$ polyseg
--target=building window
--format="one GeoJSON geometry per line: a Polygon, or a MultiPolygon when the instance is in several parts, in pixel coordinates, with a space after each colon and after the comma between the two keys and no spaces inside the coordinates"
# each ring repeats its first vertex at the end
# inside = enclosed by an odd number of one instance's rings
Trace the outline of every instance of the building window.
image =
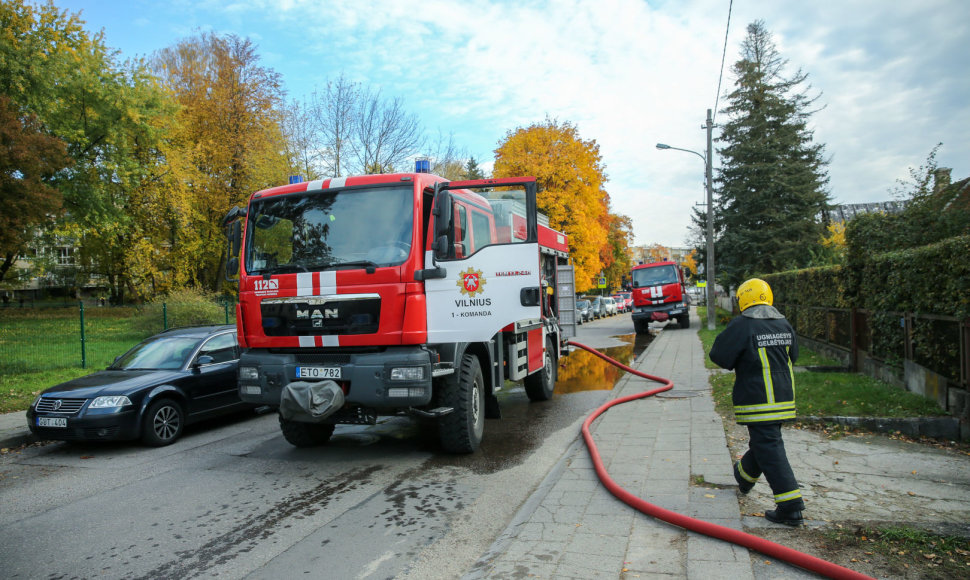
{"type": "Polygon", "coordinates": [[[63,266],[72,266],[75,264],[74,259],[74,247],[58,247],[58,265],[63,266]]]}

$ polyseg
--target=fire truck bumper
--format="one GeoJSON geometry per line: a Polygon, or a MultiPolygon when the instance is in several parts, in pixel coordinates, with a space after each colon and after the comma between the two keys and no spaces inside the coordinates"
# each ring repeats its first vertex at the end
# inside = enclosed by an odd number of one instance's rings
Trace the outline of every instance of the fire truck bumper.
{"type": "Polygon", "coordinates": [[[423,348],[402,346],[389,348],[378,352],[350,353],[282,353],[251,349],[241,356],[239,366],[239,396],[245,402],[275,406],[279,406],[285,389],[292,383],[323,381],[333,381],[342,389],[344,404],[379,409],[396,409],[427,405],[432,398],[432,366],[430,353],[423,348]]]}
{"type": "Polygon", "coordinates": [[[631,317],[635,323],[640,321],[647,322],[657,321],[660,322],[686,314],[689,308],[682,303],[678,302],[670,304],[652,306],[635,306],[632,312],[631,317]]]}

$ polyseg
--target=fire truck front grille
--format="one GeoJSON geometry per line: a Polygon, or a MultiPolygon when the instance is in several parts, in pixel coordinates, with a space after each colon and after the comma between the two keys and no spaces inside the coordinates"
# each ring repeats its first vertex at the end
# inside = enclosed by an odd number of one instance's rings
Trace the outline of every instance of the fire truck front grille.
{"type": "Polygon", "coordinates": [[[263,330],[267,336],[307,336],[372,334],[378,332],[381,304],[380,296],[346,299],[338,297],[309,297],[305,299],[293,298],[262,301],[261,308],[263,330]]]}

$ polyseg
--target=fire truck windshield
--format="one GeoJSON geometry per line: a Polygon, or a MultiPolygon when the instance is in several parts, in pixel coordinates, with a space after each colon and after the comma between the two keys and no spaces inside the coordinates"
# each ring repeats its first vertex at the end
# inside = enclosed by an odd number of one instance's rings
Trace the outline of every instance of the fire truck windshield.
{"type": "Polygon", "coordinates": [[[637,287],[647,287],[678,283],[678,278],[675,266],[671,265],[660,266],[636,269],[632,271],[633,286],[637,287]]]}
{"type": "Polygon", "coordinates": [[[254,201],[250,209],[245,261],[246,271],[251,274],[267,274],[289,272],[303,272],[333,268],[393,266],[403,263],[410,253],[413,227],[413,193],[411,187],[382,187],[376,188],[316,192],[278,196],[254,201]]]}

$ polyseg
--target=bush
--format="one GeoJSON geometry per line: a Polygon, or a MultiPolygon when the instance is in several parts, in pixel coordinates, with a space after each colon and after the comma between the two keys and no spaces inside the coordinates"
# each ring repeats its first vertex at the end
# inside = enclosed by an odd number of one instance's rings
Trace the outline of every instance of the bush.
{"type": "Polygon", "coordinates": [[[225,306],[216,301],[213,295],[197,289],[182,289],[170,293],[166,296],[157,298],[140,309],[137,319],[136,326],[147,334],[154,334],[173,327],[218,324],[225,324],[225,306]]]}

